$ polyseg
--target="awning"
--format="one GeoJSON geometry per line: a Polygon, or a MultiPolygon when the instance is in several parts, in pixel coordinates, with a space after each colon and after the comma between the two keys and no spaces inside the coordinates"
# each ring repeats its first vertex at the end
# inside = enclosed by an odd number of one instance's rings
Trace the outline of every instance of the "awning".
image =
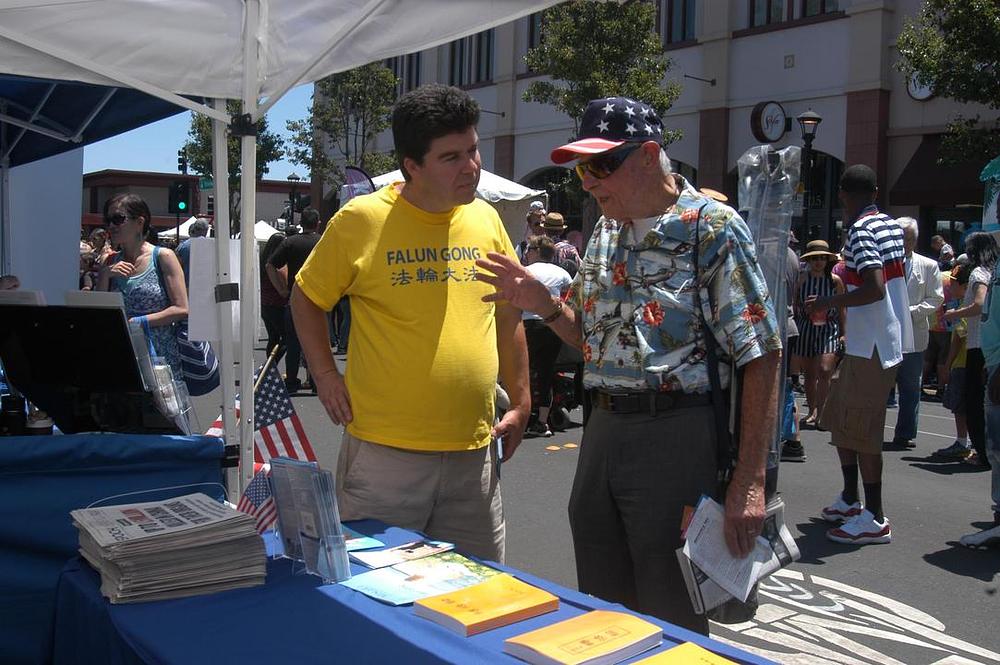
{"type": "Polygon", "coordinates": [[[947,166],[938,165],[941,140],[941,135],[925,135],[913,156],[890,191],[889,205],[952,206],[963,204],[981,205],[984,197],[984,188],[979,176],[983,164],[971,161],[947,166]]]}
{"type": "Polygon", "coordinates": [[[0,158],[9,157],[11,167],[64,152],[182,112],[183,108],[133,89],[64,81],[43,80],[12,75],[1,75],[0,80],[0,127],[5,136],[0,141],[0,158]]]}

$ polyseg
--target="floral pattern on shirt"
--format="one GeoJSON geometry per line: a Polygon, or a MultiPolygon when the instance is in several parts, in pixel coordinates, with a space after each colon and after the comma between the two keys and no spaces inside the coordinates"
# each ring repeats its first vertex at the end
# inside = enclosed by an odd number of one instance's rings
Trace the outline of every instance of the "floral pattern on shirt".
{"type": "Polygon", "coordinates": [[[733,209],[698,193],[680,176],[676,176],[683,186],[678,202],[656,220],[644,238],[635,238],[632,225],[601,217],[589,244],[567,301],[582,317],[584,333],[585,385],[610,389],[703,392],[709,391],[705,345],[699,318],[695,315],[693,257],[696,227],[700,238],[700,289],[703,312],[723,356],[720,360],[723,386],[728,385],[729,360],[739,366],[781,347],[779,330],[764,277],[757,263],[755,246],[746,224],[733,209]]]}

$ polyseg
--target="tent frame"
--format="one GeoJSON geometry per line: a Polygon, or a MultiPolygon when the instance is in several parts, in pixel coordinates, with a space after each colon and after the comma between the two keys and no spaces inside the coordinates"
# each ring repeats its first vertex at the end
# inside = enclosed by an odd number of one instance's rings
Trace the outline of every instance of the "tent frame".
{"type": "MultiPolygon", "coordinates": [[[[234,340],[230,334],[233,318],[233,301],[238,300],[241,322],[239,369],[240,386],[249,392],[253,385],[253,351],[255,326],[245,324],[253,315],[253,299],[239,292],[239,288],[252,289],[256,282],[254,233],[242,233],[240,243],[241,270],[237,280],[230,273],[230,246],[225,235],[217,232],[218,277],[215,298],[218,308],[221,352],[222,416],[226,444],[238,443],[240,452],[239,483],[230,483],[230,500],[235,500],[252,478],[254,467],[254,410],[252,397],[241,401],[237,430],[234,340]]],[[[96,74],[112,83],[131,88],[212,118],[213,172],[217,200],[228,203],[217,208],[216,229],[231,229],[229,180],[226,133],[228,127],[241,125],[239,116],[229,117],[225,99],[215,98],[211,105],[199,103],[115,68],[75,54],[63,48],[0,26],[0,37],[35,51],[96,74]]],[[[244,53],[241,99],[243,118],[248,116],[252,126],[286,93],[305,79],[316,66],[380,8],[392,0],[370,0],[343,21],[323,49],[289,76],[259,105],[261,95],[257,33],[260,26],[261,0],[244,0],[244,17],[242,34],[244,53]]],[[[253,221],[256,217],[256,136],[249,132],[241,135],[241,219],[253,221]]],[[[0,203],[3,219],[9,219],[8,161],[0,156],[0,176],[3,188],[0,203]]],[[[553,4],[559,0],[543,0],[536,7],[512,13],[503,20],[508,21],[553,4]]],[[[499,24],[498,20],[476,28],[487,29],[499,24]]],[[[3,248],[11,248],[10,237],[5,237],[3,248]]],[[[443,39],[454,39],[464,35],[454,34],[443,39]]]]}

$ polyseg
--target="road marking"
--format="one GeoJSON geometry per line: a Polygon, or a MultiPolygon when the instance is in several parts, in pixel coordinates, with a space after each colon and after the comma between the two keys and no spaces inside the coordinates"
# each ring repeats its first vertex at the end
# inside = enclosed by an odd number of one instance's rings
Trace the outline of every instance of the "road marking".
{"type": "Polygon", "coordinates": [[[924,611],[888,597],[834,580],[785,568],[759,584],[760,606],[753,621],[730,625],[712,624],[712,637],[781,663],[823,663],[849,665],[864,663],[886,665],[966,665],[970,663],[1000,663],[1000,654],[952,636],[944,623],[924,611]],[[904,647],[898,653],[893,647],[904,647]],[[905,654],[906,661],[897,660],[905,654]]]}
{"type": "Polygon", "coordinates": [[[565,443],[562,448],[573,449],[578,448],[578,445],[574,443],[565,443]]]}
{"type": "MultiPolygon", "coordinates": [[[[943,435],[924,431],[920,430],[917,430],[917,433],[941,438],[950,439],[954,439],[954,436],[950,435],[943,435]]],[[[887,425],[883,428],[889,430],[895,430],[894,426],[887,425]]]]}
{"type": "Polygon", "coordinates": [[[559,446],[555,445],[545,446],[545,450],[556,452],[561,450],[563,449],[559,446]]]}

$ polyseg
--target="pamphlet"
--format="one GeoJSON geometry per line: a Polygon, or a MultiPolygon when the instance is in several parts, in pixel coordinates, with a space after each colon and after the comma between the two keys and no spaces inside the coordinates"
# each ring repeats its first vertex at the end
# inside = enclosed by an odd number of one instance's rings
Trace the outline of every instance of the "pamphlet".
{"type": "Polygon", "coordinates": [[[555,624],[510,638],[505,641],[504,652],[536,665],[609,665],[620,662],[659,645],[662,641],[662,630],[657,626],[631,614],[615,611],[595,610],[555,624]]]}
{"type": "Polygon", "coordinates": [[[389,567],[384,567],[356,575],[340,583],[378,600],[394,605],[410,604],[419,599],[454,591],[473,585],[501,572],[453,552],[444,552],[416,560],[405,562],[389,567]]]}
{"type": "Polygon", "coordinates": [[[686,532],[685,546],[677,552],[696,611],[704,612],[725,602],[731,596],[745,602],[754,584],[781,568],[785,567],[800,557],[800,553],[783,519],[783,502],[779,497],[768,504],[762,534],[756,538],[754,551],[746,558],[735,557],[730,552],[724,538],[724,508],[715,501],[704,497],[699,503],[686,532]]]}
{"type": "Polygon", "coordinates": [[[528,584],[508,574],[497,574],[484,581],[460,590],[418,600],[414,604],[414,614],[432,621],[462,636],[469,636],[557,610],[559,606],[559,597],[528,584]]]}
{"type": "Polygon", "coordinates": [[[453,544],[440,541],[419,540],[410,542],[388,549],[369,552],[355,552],[350,554],[351,559],[370,568],[381,568],[429,556],[437,553],[449,551],[455,548],[453,544]]]}
{"type": "Polygon", "coordinates": [[[644,659],[637,661],[635,665],[735,665],[735,662],[718,655],[696,644],[690,642],[686,642],[675,647],[644,659]]]}
{"type": "Polygon", "coordinates": [[[384,547],[385,543],[375,538],[361,534],[353,529],[349,527],[342,525],[346,546],[348,552],[384,547]]]}
{"type": "Polygon", "coordinates": [[[270,459],[272,487],[278,515],[278,527],[286,556],[303,563],[306,571],[319,576],[328,582],[338,582],[351,576],[342,526],[340,522],[332,473],[320,469],[315,463],[280,457],[270,459]]]}

